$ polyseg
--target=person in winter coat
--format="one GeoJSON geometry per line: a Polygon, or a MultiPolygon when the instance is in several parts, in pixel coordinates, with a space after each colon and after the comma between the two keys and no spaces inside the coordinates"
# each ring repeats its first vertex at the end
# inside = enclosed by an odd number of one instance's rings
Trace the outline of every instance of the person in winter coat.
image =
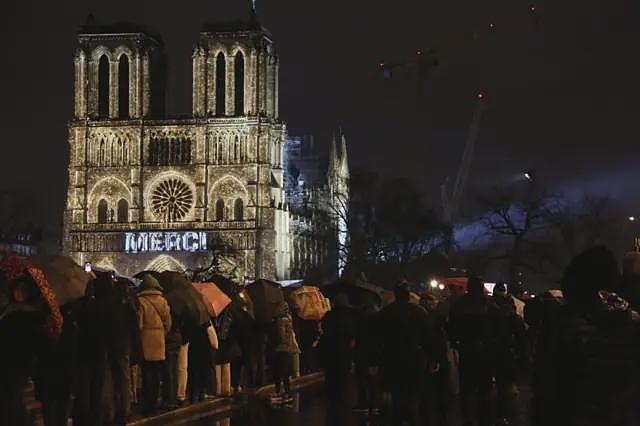
{"type": "Polygon", "coordinates": [[[165,339],[172,326],[172,322],[169,305],[162,294],[162,288],[157,280],[149,274],[145,274],[142,278],[142,282],[138,296],[138,320],[144,360],[142,364],[143,386],[144,414],[149,415],[155,412],[160,389],[160,385],[165,357],[165,339]]]}
{"type": "Polygon", "coordinates": [[[450,385],[450,377],[451,373],[449,363],[449,347],[446,332],[446,318],[439,308],[440,301],[433,294],[427,293],[421,297],[420,304],[426,311],[434,339],[434,349],[432,352],[433,359],[437,362],[439,367],[437,371],[432,374],[427,384],[427,389],[424,393],[426,411],[431,417],[436,419],[435,424],[439,424],[443,425],[447,424],[447,417],[450,399],[453,392],[450,385]]]}
{"type": "Polygon", "coordinates": [[[516,377],[519,366],[523,367],[527,364],[526,335],[526,327],[523,320],[517,315],[515,304],[506,284],[498,283],[494,288],[493,300],[499,308],[500,316],[497,326],[498,337],[495,353],[495,378],[497,394],[496,403],[498,421],[504,424],[508,424],[515,414],[516,377]]]}
{"type": "Polygon", "coordinates": [[[300,351],[293,328],[293,322],[286,302],[282,302],[277,314],[271,325],[270,339],[273,351],[273,375],[275,386],[275,393],[271,398],[272,403],[283,403],[287,404],[293,401],[290,385],[290,378],[293,372],[293,355],[300,353],[300,351]]]}
{"type": "Polygon", "coordinates": [[[628,426],[640,424],[638,413],[638,392],[640,359],[639,340],[639,324],[627,301],[612,292],[619,283],[618,265],[614,255],[604,247],[600,246],[586,250],[571,261],[564,273],[562,282],[565,305],[557,309],[554,316],[543,323],[536,353],[536,374],[541,377],[536,396],[540,409],[538,424],[548,426],[628,426]]]}
{"type": "Polygon", "coordinates": [[[435,372],[438,368],[435,362],[433,354],[435,343],[431,328],[430,328],[426,311],[418,305],[410,303],[410,294],[407,282],[399,283],[394,289],[395,302],[385,308],[380,312],[378,322],[380,331],[379,340],[381,347],[383,377],[392,394],[392,410],[393,424],[401,425],[407,423],[411,425],[416,425],[420,423],[420,406],[421,390],[429,372],[435,372]]]}
{"type": "Polygon", "coordinates": [[[331,310],[325,316],[322,323],[323,334],[319,344],[320,357],[325,371],[325,376],[330,402],[337,410],[341,412],[347,402],[347,388],[355,344],[356,325],[354,312],[349,303],[349,297],[341,292],[334,297],[331,310]]]}
{"type": "Polygon", "coordinates": [[[357,389],[357,403],[353,411],[365,413],[374,414],[379,414],[380,393],[379,382],[380,350],[381,348],[378,341],[379,337],[376,332],[377,330],[377,318],[380,308],[376,303],[365,308],[363,312],[356,317],[356,333],[354,354],[355,374],[357,389]]]}
{"type": "Polygon", "coordinates": [[[484,287],[482,281],[477,277],[468,277],[467,293],[458,299],[451,308],[448,327],[452,345],[459,353],[459,374],[462,414],[466,425],[473,425],[477,423],[481,426],[489,425],[491,421],[490,393],[492,385],[493,369],[498,338],[500,315],[499,309],[491,299],[484,294],[484,287]]]}

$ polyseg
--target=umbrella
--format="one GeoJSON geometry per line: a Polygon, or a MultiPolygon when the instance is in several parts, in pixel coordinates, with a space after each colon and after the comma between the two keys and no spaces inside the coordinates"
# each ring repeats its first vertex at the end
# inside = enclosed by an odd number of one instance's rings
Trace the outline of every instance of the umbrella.
{"type": "Polygon", "coordinates": [[[200,325],[205,323],[210,320],[209,312],[201,295],[191,284],[189,280],[181,273],[170,271],[165,271],[160,274],[159,281],[163,289],[163,293],[170,305],[172,315],[182,318],[191,322],[192,325],[200,325]]]}
{"type": "Polygon", "coordinates": [[[214,283],[193,283],[193,285],[201,295],[204,301],[208,311],[211,317],[216,317],[231,303],[231,299],[214,283]]]}
{"type": "Polygon", "coordinates": [[[232,298],[239,292],[240,288],[238,285],[231,280],[221,275],[215,274],[207,278],[209,282],[215,283],[218,288],[228,296],[232,298]]]}
{"type": "Polygon", "coordinates": [[[68,257],[57,255],[52,256],[36,256],[29,259],[28,262],[43,272],[45,278],[54,292],[57,305],[61,306],[79,299],[85,295],[87,285],[92,277],[81,267],[68,257]]]}
{"type": "Polygon", "coordinates": [[[246,289],[254,305],[254,318],[260,322],[270,322],[274,317],[282,303],[285,303],[284,295],[281,288],[278,283],[268,280],[260,279],[246,286],[246,289]]]}
{"type": "Polygon", "coordinates": [[[320,321],[331,308],[329,300],[325,298],[317,287],[307,286],[301,286],[290,293],[289,296],[299,317],[305,320],[311,320],[320,321]]]}
{"type": "Polygon", "coordinates": [[[383,293],[382,289],[374,285],[367,283],[351,283],[343,281],[337,281],[336,283],[323,287],[322,291],[327,297],[332,298],[336,295],[342,293],[347,295],[351,304],[357,306],[363,306],[383,303],[383,293]]]}

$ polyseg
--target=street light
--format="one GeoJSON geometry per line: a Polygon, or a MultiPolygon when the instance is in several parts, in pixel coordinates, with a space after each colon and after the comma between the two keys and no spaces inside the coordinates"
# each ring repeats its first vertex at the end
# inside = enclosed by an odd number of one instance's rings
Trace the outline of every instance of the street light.
{"type": "Polygon", "coordinates": [[[430,287],[434,289],[438,287],[438,281],[434,279],[430,281],[430,287]]]}
{"type": "Polygon", "coordinates": [[[534,180],[534,176],[532,171],[530,170],[525,170],[523,173],[524,178],[529,181],[533,181],[534,180]]]}
{"type": "Polygon", "coordinates": [[[634,222],[636,219],[636,217],[634,216],[629,216],[628,220],[631,222],[634,222]]]}

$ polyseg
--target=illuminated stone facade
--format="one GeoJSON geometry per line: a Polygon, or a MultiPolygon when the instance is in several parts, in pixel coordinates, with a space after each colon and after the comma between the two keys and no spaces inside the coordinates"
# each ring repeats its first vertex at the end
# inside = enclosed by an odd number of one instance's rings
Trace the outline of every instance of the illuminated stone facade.
{"type": "Polygon", "coordinates": [[[331,258],[332,244],[319,237],[312,219],[301,219],[289,211],[284,189],[284,144],[286,129],[278,114],[278,82],[279,62],[269,33],[253,19],[244,23],[205,25],[193,52],[193,110],[188,118],[172,118],[164,115],[165,62],[161,40],[142,29],[126,25],[99,27],[94,25],[82,27],[75,56],[75,115],[68,125],[70,154],[68,195],[65,213],[64,251],[81,263],[90,262],[126,275],[149,269],[196,269],[208,263],[210,254],[200,246],[202,239],[225,242],[238,253],[227,263],[237,276],[260,277],[282,279],[301,276],[331,258]],[[126,249],[132,244],[136,246],[134,252],[126,249]],[[190,235],[206,235],[194,240],[190,235]]]}

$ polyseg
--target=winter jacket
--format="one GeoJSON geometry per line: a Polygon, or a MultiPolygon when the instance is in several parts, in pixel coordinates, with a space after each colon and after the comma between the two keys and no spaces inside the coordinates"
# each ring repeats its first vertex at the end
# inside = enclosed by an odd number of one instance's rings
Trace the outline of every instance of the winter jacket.
{"type": "Polygon", "coordinates": [[[276,343],[274,349],[275,352],[282,352],[291,354],[300,353],[300,350],[296,338],[291,317],[287,315],[279,317],[274,320],[275,331],[274,335],[276,343]]]}
{"type": "Polygon", "coordinates": [[[342,306],[336,306],[326,314],[322,322],[323,335],[320,339],[319,347],[319,351],[321,359],[325,368],[332,369],[347,369],[351,366],[353,355],[353,345],[355,341],[356,328],[354,311],[350,307],[342,306]]]}
{"type": "Polygon", "coordinates": [[[393,385],[412,386],[419,384],[422,377],[421,373],[426,373],[429,361],[434,361],[435,340],[429,322],[427,312],[418,305],[407,302],[396,301],[382,310],[378,318],[378,340],[381,348],[383,372],[386,383],[393,385]]]}
{"type": "Polygon", "coordinates": [[[542,324],[536,352],[535,391],[539,406],[540,424],[551,426],[628,426],[640,424],[637,407],[640,359],[639,336],[640,325],[628,307],[628,303],[605,297],[597,308],[569,304],[558,309],[554,316],[548,319],[542,324]]]}
{"type": "Polygon", "coordinates": [[[138,294],[139,305],[138,310],[138,323],[140,331],[144,360],[149,361],[163,361],[165,358],[165,337],[171,328],[172,323],[169,305],[159,290],[145,290],[138,294]]]}

